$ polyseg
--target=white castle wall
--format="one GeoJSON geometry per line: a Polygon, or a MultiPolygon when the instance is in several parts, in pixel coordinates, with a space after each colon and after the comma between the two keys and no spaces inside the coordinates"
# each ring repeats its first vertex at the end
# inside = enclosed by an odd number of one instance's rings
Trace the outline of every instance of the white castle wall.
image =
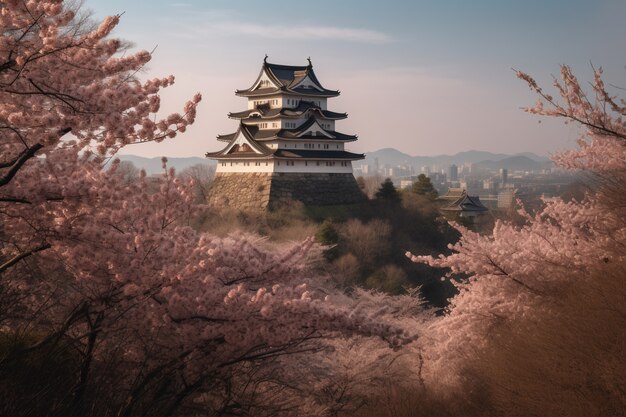
{"type": "Polygon", "coordinates": [[[350,161],[326,161],[322,160],[318,161],[288,161],[284,160],[278,161],[247,161],[242,160],[238,161],[218,161],[216,173],[253,173],[257,172],[264,173],[278,172],[297,173],[352,173],[352,166],[350,161]]]}
{"type": "Polygon", "coordinates": [[[248,98],[248,109],[252,109],[256,107],[260,104],[269,104],[271,108],[278,108],[282,107],[289,108],[295,108],[301,100],[314,102],[323,110],[327,110],[327,99],[318,97],[294,96],[283,96],[278,95],[274,96],[271,96],[259,98],[254,98],[252,97],[248,98]]]}
{"type": "Polygon", "coordinates": [[[333,143],[330,141],[320,141],[296,142],[295,140],[292,142],[286,141],[274,142],[266,143],[266,145],[272,149],[291,149],[319,150],[340,151],[344,150],[344,142],[337,143],[333,143]]]}

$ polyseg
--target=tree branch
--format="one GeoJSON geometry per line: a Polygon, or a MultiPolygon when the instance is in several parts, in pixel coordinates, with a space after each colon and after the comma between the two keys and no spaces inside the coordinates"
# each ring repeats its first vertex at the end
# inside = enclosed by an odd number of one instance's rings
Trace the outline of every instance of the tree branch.
{"type": "Polygon", "coordinates": [[[26,150],[17,160],[9,171],[4,177],[0,178],[0,187],[7,185],[13,178],[21,168],[26,162],[28,160],[35,156],[36,152],[42,148],[43,148],[43,144],[37,143],[26,150]]]}
{"type": "Polygon", "coordinates": [[[16,264],[20,261],[36,253],[50,248],[52,246],[48,243],[46,243],[36,248],[26,252],[24,252],[18,255],[1,265],[0,266],[0,273],[5,271],[12,266],[16,264]]]}

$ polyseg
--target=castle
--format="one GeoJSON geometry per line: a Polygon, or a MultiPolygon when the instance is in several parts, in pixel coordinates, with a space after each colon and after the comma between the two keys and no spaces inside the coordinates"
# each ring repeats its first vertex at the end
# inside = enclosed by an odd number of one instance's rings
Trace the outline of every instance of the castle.
{"type": "Polygon", "coordinates": [[[327,110],[327,99],[338,96],[341,92],[324,88],[315,75],[310,59],[307,66],[291,66],[268,63],[266,55],[259,75],[251,87],[244,90],[236,90],[236,95],[248,98],[247,110],[228,114],[229,118],[239,120],[239,127],[235,133],[217,136],[217,140],[227,144],[221,151],[205,154],[209,158],[217,160],[216,176],[209,192],[208,203],[213,206],[230,207],[244,210],[273,208],[287,201],[298,200],[308,205],[327,205],[356,203],[365,199],[352,174],[352,161],[363,159],[364,155],[345,151],[345,143],[356,141],[358,136],[340,133],[335,130],[336,121],[347,118],[347,114],[327,110]]]}

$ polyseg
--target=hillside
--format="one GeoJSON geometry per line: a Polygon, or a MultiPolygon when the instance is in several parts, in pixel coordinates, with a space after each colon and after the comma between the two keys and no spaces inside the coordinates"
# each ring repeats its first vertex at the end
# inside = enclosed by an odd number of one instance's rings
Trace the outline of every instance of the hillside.
{"type": "MultiPolygon", "coordinates": [[[[148,175],[157,174],[163,172],[161,157],[148,158],[134,155],[119,155],[118,158],[122,161],[128,161],[133,163],[137,168],[144,169],[148,175]]],[[[183,157],[179,158],[173,157],[168,157],[168,167],[174,167],[178,173],[179,172],[189,167],[200,164],[203,165],[216,166],[216,161],[215,161],[200,157],[183,157]]]]}
{"type": "Polygon", "coordinates": [[[551,162],[539,162],[523,155],[517,155],[498,160],[487,160],[475,163],[474,167],[481,169],[496,170],[504,168],[513,171],[538,171],[547,168],[551,165],[551,162]]]}
{"type": "Polygon", "coordinates": [[[481,168],[487,168],[491,166],[499,167],[493,169],[506,168],[512,170],[533,170],[540,169],[551,163],[549,158],[528,152],[511,155],[472,150],[458,153],[453,155],[421,156],[412,156],[392,148],[384,148],[379,150],[366,153],[366,158],[362,163],[368,164],[374,167],[377,159],[379,166],[387,165],[391,166],[402,165],[411,165],[416,167],[437,165],[445,167],[452,164],[461,165],[465,163],[470,163],[479,164],[481,168]]]}

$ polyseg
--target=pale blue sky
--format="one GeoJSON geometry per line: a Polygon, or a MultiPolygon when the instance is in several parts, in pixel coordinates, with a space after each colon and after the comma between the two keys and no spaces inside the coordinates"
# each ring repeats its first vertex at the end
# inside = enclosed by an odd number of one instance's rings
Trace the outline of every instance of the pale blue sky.
{"type": "Polygon", "coordinates": [[[245,99],[234,96],[234,89],[248,87],[257,77],[264,54],[268,53],[270,62],[301,65],[310,55],[319,79],[328,88],[341,90],[342,95],[329,103],[330,109],[349,112],[349,119],[338,123],[337,130],[359,134],[359,141],[350,146],[353,151],[370,151],[390,146],[413,155],[431,155],[476,149],[510,153],[528,151],[544,154],[573,145],[578,134],[573,126],[538,118],[522,112],[519,107],[534,104],[535,98],[510,68],[524,69],[548,88],[561,63],[571,65],[582,79],[590,79],[590,62],[604,68],[607,81],[626,87],[626,1],[611,0],[437,1],[325,1],[272,1],[202,0],[156,1],[86,0],[85,6],[94,11],[96,17],[125,12],[115,35],[133,41],[137,48],[150,50],[159,45],[145,77],[174,74],[178,82],[164,94],[164,110],[175,111],[196,91],[203,93],[197,124],[175,141],[130,147],[124,152],[154,156],[201,156],[220,147],[214,135],[234,131],[237,123],[225,114],[245,108],[245,99]]]}

